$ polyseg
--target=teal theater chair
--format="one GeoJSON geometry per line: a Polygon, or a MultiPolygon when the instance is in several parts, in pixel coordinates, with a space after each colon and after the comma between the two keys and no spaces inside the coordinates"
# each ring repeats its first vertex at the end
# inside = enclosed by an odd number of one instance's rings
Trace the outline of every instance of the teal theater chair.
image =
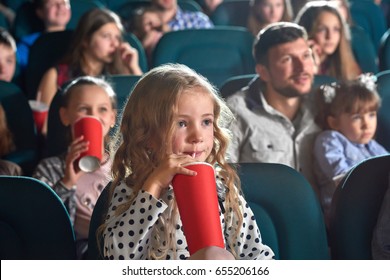
{"type": "Polygon", "coordinates": [[[117,96],[118,112],[117,111],[118,119],[134,87],[141,77],[142,76],[134,75],[111,75],[105,77],[109,81],[113,88],[117,96]]]}
{"type": "Polygon", "coordinates": [[[48,157],[57,156],[66,151],[71,140],[70,129],[63,125],[60,119],[59,110],[61,105],[62,97],[62,91],[68,83],[66,83],[62,88],[58,89],[54,97],[53,98],[49,108],[47,126],[46,144],[43,153],[43,158],[48,157]]]}
{"type": "Polygon", "coordinates": [[[14,37],[16,41],[22,37],[35,32],[40,32],[44,30],[44,25],[42,21],[38,17],[35,13],[34,8],[34,4],[30,1],[24,1],[16,10],[14,22],[11,28],[11,32],[14,37]]]}
{"type": "Polygon", "coordinates": [[[211,12],[210,18],[216,26],[223,26],[221,25],[230,26],[238,26],[247,27],[247,19],[248,21],[250,7],[249,6],[250,0],[227,0],[229,1],[224,1],[220,3],[212,13],[211,12]]]}
{"type": "Polygon", "coordinates": [[[4,1],[0,1],[6,6],[12,9],[13,11],[17,11],[18,8],[24,3],[30,1],[28,0],[2,0],[4,1]]]}
{"type": "Polygon", "coordinates": [[[317,89],[318,88],[322,85],[326,84],[330,84],[337,81],[334,77],[329,76],[325,75],[315,75],[314,79],[313,88],[313,89],[317,89]]]}
{"type": "Polygon", "coordinates": [[[107,2],[107,7],[111,10],[115,12],[118,12],[124,8],[128,3],[133,2],[148,2],[149,5],[150,1],[146,0],[110,0],[106,0],[107,2]]]}
{"type": "Polygon", "coordinates": [[[351,16],[354,22],[358,25],[362,27],[370,37],[374,45],[376,51],[378,51],[382,35],[386,32],[386,22],[384,14],[380,7],[374,3],[370,0],[360,0],[356,1],[350,1],[350,10],[351,16]]]}
{"type": "Polygon", "coordinates": [[[24,175],[31,175],[39,159],[38,142],[32,110],[24,93],[17,85],[3,81],[0,81],[0,102],[4,109],[7,120],[8,127],[13,134],[13,138],[16,148],[13,152],[3,157],[3,158],[14,162],[20,165],[24,171],[24,175]]]}
{"type": "Polygon", "coordinates": [[[255,64],[252,55],[253,36],[243,27],[228,26],[224,27],[220,26],[210,29],[191,29],[176,31],[165,33],[159,41],[153,53],[152,65],[153,67],[168,63],[179,63],[187,65],[207,78],[216,86],[220,87],[225,80],[233,76],[255,73],[255,64]]]}
{"type": "Polygon", "coordinates": [[[76,27],[80,18],[81,18],[83,14],[90,10],[94,8],[105,8],[105,4],[100,1],[96,0],[70,0],[71,9],[72,15],[70,20],[67,25],[67,29],[74,30],[76,27]]]}
{"type": "Polygon", "coordinates": [[[269,163],[241,163],[237,166],[241,181],[242,189],[246,199],[253,211],[261,232],[263,243],[271,247],[275,253],[276,259],[285,260],[325,260],[329,258],[327,238],[324,220],[319,201],[313,189],[306,179],[299,173],[295,170],[285,165],[269,163]]]}
{"type": "Polygon", "coordinates": [[[382,71],[390,70],[390,29],[388,29],[383,35],[381,39],[380,44],[378,56],[379,60],[379,70],[382,71]]]}
{"type": "Polygon", "coordinates": [[[68,49],[73,33],[70,29],[65,31],[53,32],[43,34],[38,38],[30,49],[29,62],[26,69],[25,78],[25,83],[28,99],[36,99],[37,90],[42,77],[49,68],[53,66],[64,56],[68,49]]]}
{"type": "Polygon", "coordinates": [[[10,26],[8,21],[4,14],[0,13],[0,27],[2,27],[8,30],[10,29],[10,26]]]}
{"type": "Polygon", "coordinates": [[[0,259],[4,260],[8,259],[29,260],[57,260],[76,259],[76,252],[75,239],[72,225],[67,211],[61,200],[49,186],[42,182],[33,178],[29,177],[0,176],[0,259]]]}
{"type": "Polygon", "coordinates": [[[350,27],[351,33],[351,44],[352,50],[357,62],[361,68],[362,72],[369,73],[376,73],[379,71],[378,58],[378,50],[374,46],[369,36],[364,29],[359,26],[354,25],[350,27]]]}
{"type": "Polygon", "coordinates": [[[390,70],[386,70],[381,72],[377,73],[377,88],[378,92],[382,99],[382,103],[378,113],[378,123],[376,135],[376,140],[381,144],[390,152],[390,110],[389,112],[390,104],[390,70]]]}
{"type": "Polygon", "coordinates": [[[385,96],[390,95],[390,68],[389,70],[385,70],[377,73],[376,75],[377,79],[377,89],[379,94],[382,98],[385,96]]]}
{"type": "Polygon", "coordinates": [[[374,226],[375,227],[383,198],[388,186],[388,180],[390,172],[390,155],[386,155],[369,159],[362,162],[349,171],[336,190],[333,197],[332,204],[332,213],[330,231],[330,243],[332,259],[357,260],[367,260],[372,259],[371,248],[371,243],[374,226]]]}
{"type": "Polygon", "coordinates": [[[387,95],[383,96],[382,99],[382,103],[378,113],[378,122],[376,134],[376,140],[381,144],[388,150],[386,151],[390,151],[390,110],[389,112],[390,104],[390,94],[388,91],[387,95]]]}
{"type": "Polygon", "coordinates": [[[248,83],[258,77],[258,75],[256,74],[246,74],[244,75],[240,75],[228,78],[227,80],[223,82],[222,86],[220,88],[220,93],[223,98],[227,98],[228,97],[232,94],[238,91],[242,88],[248,85],[248,83]]]}

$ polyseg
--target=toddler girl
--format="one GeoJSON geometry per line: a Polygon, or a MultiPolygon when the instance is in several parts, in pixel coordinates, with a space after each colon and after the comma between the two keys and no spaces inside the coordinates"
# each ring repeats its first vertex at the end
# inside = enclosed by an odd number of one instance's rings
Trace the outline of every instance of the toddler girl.
{"type": "Polygon", "coordinates": [[[315,169],[320,190],[321,201],[326,218],[328,221],[332,197],[335,190],[340,180],[353,166],[370,157],[382,155],[388,153],[385,149],[373,139],[377,125],[377,114],[380,104],[380,98],[376,90],[375,81],[375,76],[368,74],[364,74],[359,76],[358,80],[329,85],[322,86],[317,93],[317,104],[319,104],[319,113],[316,120],[318,124],[325,130],[317,136],[314,147],[315,169]]]}
{"type": "MultiPolygon", "coordinates": [[[[87,242],[90,220],[94,206],[100,194],[103,189],[111,179],[110,175],[111,161],[108,152],[104,153],[100,168],[93,172],[87,173],[82,171],[74,164],[82,152],[87,150],[89,143],[83,140],[83,135],[75,139],[72,139],[67,152],[58,156],[47,158],[41,161],[33,174],[34,177],[48,184],[60,197],[68,210],[75,229],[76,239],[78,243],[79,256],[85,253],[87,242]]],[[[109,130],[115,125],[116,111],[116,96],[112,88],[108,83],[101,79],[89,76],[83,76],[76,79],[64,90],[61,107],[59,112],[62,123],[66,126],[72,126],[77,119],[83,116],[93,116],[99,119],[103,126],[103,134],[107,143],[109,130]]]]}
{"type": "Polygon", "coordinates": [[[125,107],[119,133],[123,138],[115,154],[113,165],[113,187],[106,221],[102,228],[104,243],[104,257],[109,259],[186,259],[190,257],[187,247],[187,243],[182,230],[182,224],[171,185],[171,181],[176,174],[197,175],[182,165],[196,161],[202,161],[212,164],[217,170],[217,190],[220,202],[220,218],[226,248],[212,247],[203,248],[191,256],[192,259],[271,259],[274,255],[271,249],[261,243],[261,235],[253,215],[240,190],[239,178],[230,165],[226,163],[225,155],[228,144],[228,132],[226,128],[233,115],[207,80],[184,65],[168,64],[153,69],[142,78],[135,87],[125,107]]]}

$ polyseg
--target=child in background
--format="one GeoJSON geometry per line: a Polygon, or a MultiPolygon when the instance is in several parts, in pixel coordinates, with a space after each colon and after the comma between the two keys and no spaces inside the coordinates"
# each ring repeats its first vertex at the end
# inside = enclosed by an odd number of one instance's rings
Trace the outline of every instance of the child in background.
{"type": "MultiPolygon", "coordinates": [[[[16,47],[15,42],[13,38],[8,31],[0,27],[0,81],[11,82],[15,72],[16,64],[16,47]]],[[[3,107],[0,103],[0,157],[5,156],[14,150],[15,146],[14,146],[12,134],[8,127],[5,112],[3,107]]],[[[14,163],[4,159],[0,159],[0,175],[22,175],[22,171],[20,166],[14,163]]]]}
{"type": "MultiPolygon", "coordinates": [[[[1,158],[11,152],[15,148],[13,140],[12,134],[8,128],[5,113],[2,105],[0,103],[0,158],[1,158]]],[[[20,166],[8,160],[0,159],[0,175],[16,175],[14,176],[22,175],[22,170],[20,166]]]]}
{"type": "Polygon", "coordinates": [[[247,27],[250,32],[256,37],[259,31],[271,23],[282,21],[289,22],[293,19],[292,10],[290,0],[251,0],[249,4],[249,14],[247,27]]]}
{"type": "Polygon", "coordinates": [[[163,23],[162,19],[157,9],[153,7],[142,7],[135,10],[134,14],[128,28],[130,32],[131,32],[139,39],[143,46],[148,59],[149,64],[151,64],[152,54],[155,47],[160,39],[169,29],[167,25],[163,23]]]}
{"type": "Polygon", "coordinates": [[[11,82],[13,78],[15,72],[16,66],[16,45],[14,39],[6,29],[0,27],[0,80],[11,82]]]}
{"type": "MultiPolygon", "coordinates": [[[[83,140],[83,136],[72,140],[66,153],[58,156],[44,159],[39,163],[32,176],[48,184],[60,197],[68,210],[75,229],[76,239],[78,242],[78,254],[80,259],[86,250],[90,219],[97,200],[101,192],[110,180],[111,159],[108,152],[104,153],[100,168],[93,172],[86,173],[75,167],[74,163],[81,153],[87,150],[89,143],[83,140]]],[[[108,83],[101,79],[88,76],[84,76],[74,80],[64,91],[62,100],[62,104],[59,112],[62,123],[66,126],[72,126],[79,117],[86,116],[93,116],[98,118],[101,122],[103,126],[103,132],[106,144],[108,141],[108,135],[110,128],[114,126],[116,118],[116,96],[112,88],[108,83]]]]}
{"type": "Polygon", "coordinates": [[[77,77],[88,75],[95,77],[112,74],[128,74],[141,75],[142,71],[139,66],[138,56],[138,52],[127,43],[122,41],[123,26],[118,15],[107,9],[94,8],[85,13],[80,19],[76,28],[73,34],[72,41],[68,52],[59,64],[47,70],[40,82],[37,95],[37,100],[49,105],[58,89],[66,82],[77,77]]]}
{"type": "Polygon", "coordinates": [[[317,123],[324,131],[317,136],[314,147],[315,169],[320,190],[321,201],[327,223],[329,222],[330,208],[333,194],[338,184],[342,178],[353,166],[370,157],[382,155],[388,153],[382,146],[373,139],[376,131],[377,123],[377,112],[380,106],[380,98],[377,92],[375,83],[376,77],[369,74],[364,74],[359,76],[358,80],[329,85],[322,86],[317,93],[317,103],[319,106],[319,112],[316,119],[317,123]]]}
{"type": "Polygon", "coordinates": [[[350,42],[350,31],[339,11],[337,5],[334,1],[310,1],[300,10],[295,20],[295,22],[302,26],[306,29],[311,41],[311,47],[318,67],[317,74],[326,75],[336,78],[338,80],[353,80],[362,72],[353,54],[350,42]]]}
{"type": "Polygon", "coordinates": [[[167,64],[150,70],[136,85],[125,107],[119,133],[122,138],[113,160],[113,182],[111,192],[111,199],[105,224],[100,227],[104,240],[104,258],[109,259],[188,259],[272,259],[274,255],[269,247],[261,243],[261,235],[252,212],[241,193],[239,179],[235,171],[225,160],[225,155],[228,144],[228,132],[225,128],[234,116],[207,80],[184,65],[174,64],[167,64]],[[179,214],[171,185],[171,181],[176,174],[197,175],[181,165],[195,161],[205,161],[218,168],[216,181],[219,199],[226,211],[220,208],[220,217],[226,248],[208,247],[200,250],[190,257],[179,214]]]}
{"type": "Polygon", "coordinates": [[[35,12],[38,18],[43,22],[44,26],[44,30],[41,32],[37,32],[23,36],[19,41],[17,45],[17,57],[18,63],[22,71],[23,71],[27,68],[30,50],[32,46],[41,35],[45,32],[56,32],[65,30],[67,25],[71,18],[71,9],[69,0],[33,0],[35,12]]]}

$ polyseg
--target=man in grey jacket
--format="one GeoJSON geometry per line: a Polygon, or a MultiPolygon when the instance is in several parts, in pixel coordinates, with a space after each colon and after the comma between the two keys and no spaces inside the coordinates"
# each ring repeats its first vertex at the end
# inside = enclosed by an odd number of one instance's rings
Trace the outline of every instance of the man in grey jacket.
{"type": "Polygon", "coordinates": [[[314,122],[313,107],[310,96],[315,72],[315,65],[304,28],[294,23],[280,22],[268,26],[259,33],[254,44],[253,52],[256,63],[256,71],[260,78],[252,80],[250,84],[228,98],[227,104],[235,114],[237,119],[232,126],[233,140],[229,150],[230,162],[261,162],[280,163],[290,166],[303,173],[310,182],[315,186],[314,176],[312,170],[312,147],[315,137],[320,130],[314,122]]]}

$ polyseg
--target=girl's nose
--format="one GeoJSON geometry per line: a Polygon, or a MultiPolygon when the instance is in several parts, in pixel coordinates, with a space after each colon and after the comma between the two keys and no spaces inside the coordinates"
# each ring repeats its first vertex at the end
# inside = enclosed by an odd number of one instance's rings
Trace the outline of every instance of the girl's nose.
{"type": "Polygon", "coordinates": [[[193,143],[198,143],[202,141],[203,137],[201,132],[199,128],[195,127],[197,128],[193,128],[191,132],[190,138],[190,142],[193,143]]]}
{"type": "Polygon", "coordinates": [[[111,38],[111,44],[115,46],[116,48],[119,47],[121,42],[116,38],[111,38]]]}
{"type": "Polygon", "coordinates": [[[368,119],[366,116],[362,118],[362,128],[368,128],[368,122],[369,124],[368,119]]]}
{"type": "Polygon", "coordinates": [[[332,36],[331,32],[332,33],[330,30],[327,30],[326,33],[326,39],[330,39],[332,36]]]}

